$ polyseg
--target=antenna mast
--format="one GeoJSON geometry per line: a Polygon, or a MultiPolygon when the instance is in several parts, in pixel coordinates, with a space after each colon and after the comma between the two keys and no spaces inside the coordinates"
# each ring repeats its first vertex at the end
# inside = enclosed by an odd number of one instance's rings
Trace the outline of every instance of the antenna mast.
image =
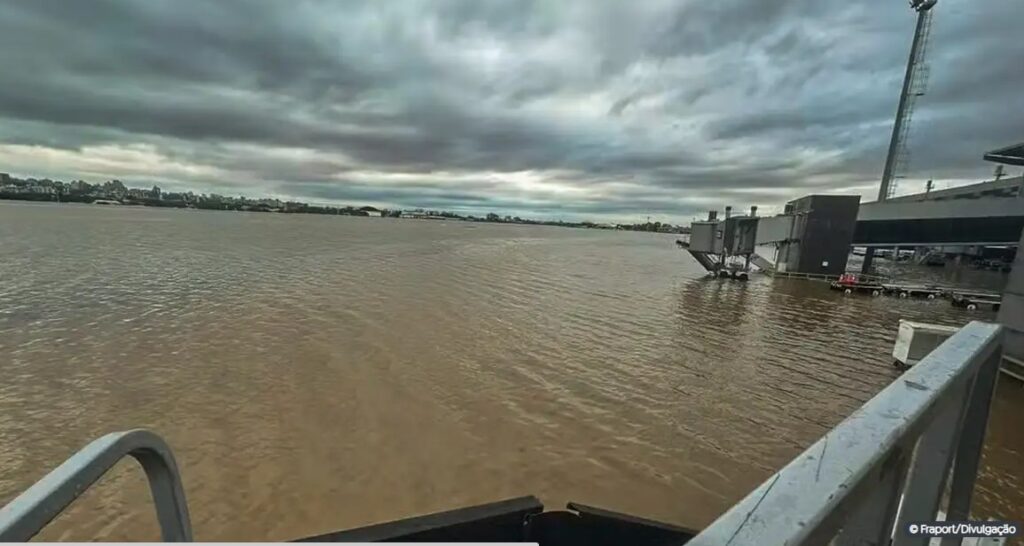
{"type": "Polygon", "coordinates": [[[932,9],[938,0],[911,0],[911,8],[918,12],[918,19],[890,143],[878,197],[879,202],[893,197],[896,189],[896,179],[906,172],[909,162],[908,140],[916,99],[925,94],[930,72],[926,59],[932,24],[932,9]]]}

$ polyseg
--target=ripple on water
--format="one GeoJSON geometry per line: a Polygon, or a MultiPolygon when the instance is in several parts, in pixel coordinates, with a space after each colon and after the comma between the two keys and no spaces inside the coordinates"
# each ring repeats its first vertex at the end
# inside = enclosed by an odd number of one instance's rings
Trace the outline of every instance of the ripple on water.
{"type": "MultiPolygon", "coordinates": [[[[167,437],[180,459],[198,538],[206,540],[277,540],[533,492],[551,505],[574,500],[691,526],[705,525],[897,376],[887,358],[899,316],[961,325],[971,317],[934,301],[895,307],[877,299],[844,297],[814,283],[759,279],[744,284],[703,279],[696,265],[666,237],[652,234],[373,219],[1,204],[0,223],[0,371],[0,501],[6,501],[87,440],[110,430],[146,425],[167,437]]],[[[43,538],[116,539],[155,537],[144,484],[128,468],[87,496],[43,538]]],[[[1021,520],[1020,394],[1002,390],[997,398],[979,491],[982,512],[1021,520]]]]}

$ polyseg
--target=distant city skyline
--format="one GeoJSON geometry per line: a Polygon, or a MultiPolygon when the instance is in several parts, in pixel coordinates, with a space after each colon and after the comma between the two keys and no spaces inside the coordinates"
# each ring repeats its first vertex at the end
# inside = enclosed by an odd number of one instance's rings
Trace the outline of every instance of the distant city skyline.
{"type": "MultiPolygon", "coordinates": [[[[518,2],[463,0],[436,2],[329,2],[112,0],[105,2],[0,2],[0,71],[9,76],[0,92],[0,168],[13,173],[62,179],[130,180],[171,191],[261,195],[321,203],[365,203],[380,207],[484,211],[542,218],[680,222],[711,208],[759,206],[768,214],[790,199],[812,193],[876,195],[916,16],[905,1],[828,3],[813,0],[696,2],[691,0],[518,2]]],[[[1024,7],[1019,0],[941,0],[934,10],[928,93],[918,100],[909,144],[910,164],[898,193],[921,191],[929,178],[939,187],[988,179],[993,168],[981,160],[982,153],[1024,139],[1014,112],[1024,111],[1023,41],[1015,39],[1024,7]]]]}
{"type": "Polygon", "coordinates": [[[0,172],[0,200],[9,200],[134,205],[173,208],[193,208],[230,211],[329,214],[355,216],[381,216],[418,219],[445,219],[523,224],[538,224],[607,229],[623,229],[641,231],[659,231],[669,233],[688,233],[688,228],[667,223],[648,221],[634,224],[616,224],[587,221],[568,221],[523,217],[493,212],[470,214],[461,214],[457,211],[418,208],[408,209],[388,209],[365,205],[312,203],[264,196],[227,196],[214,193],[178,192],[166,192],[158,186],[147,188],[132,187],[117,179],[95,184],[80,180],[63,181],[46,178],[12,176],[10,173],[0,172]]]}

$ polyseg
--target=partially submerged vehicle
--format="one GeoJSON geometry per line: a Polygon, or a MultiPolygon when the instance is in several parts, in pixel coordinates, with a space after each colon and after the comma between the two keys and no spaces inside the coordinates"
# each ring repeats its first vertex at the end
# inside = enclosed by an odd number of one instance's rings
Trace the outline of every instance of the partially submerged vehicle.
{"type": "Polygon", "coordinates": [[[988,309],[992,311],[1000,311],[1002,300],[1002,296],[998,294],[975,292],[954,292],[951,297],[951,302],[953,306],[968,309],[966,310],[988,309]]]}

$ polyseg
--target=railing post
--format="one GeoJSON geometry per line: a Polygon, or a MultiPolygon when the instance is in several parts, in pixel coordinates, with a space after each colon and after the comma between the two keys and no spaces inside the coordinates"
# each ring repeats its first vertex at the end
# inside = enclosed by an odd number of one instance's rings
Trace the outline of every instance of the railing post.
{"type": "Polygon", "coordinates": [[[840,532],[832,544],[836,546],[881,546],[889,544],[908,465],[907,457],[901,449],[897,449],[883,466],[879,481],[873,485],[869,494],[858,505],[844,524],[840,532]]]}
{"type": "MultiPolygon", "coordinates": [[[[980,369],[973,384],[963,423],[963,429],[957,449],[954,463],[949,505],[946,520],[951,521],[965,520],[969,518],[971,502],[985,437],[991,403],[997,381],[1002,353],[1001,347],[989,356],[980,369]]],[[[962,538],[944,537],[941,542],[941,546],[952,546],[961,544],[962,538]]]]}
{"type": "Polygon", "coordinates": [[[162,454],[151,448],[142,448],[130,453],[142,466],[149,483],[163,542],[192,542],[190,519],[183,489],[173,458],[169,452],[162,454]]]}
{"type": "Polygon", "coordinates": [[[893,537],[893,546],[928,546],[930,539],[925,536],[912,536],[907,533],[907,525],[912,522],[927,521],[935,519],[948,479],[955,451],[964,425],[963,419],[972,389],[972,381],[960,390],[960,395],[949,401],[919,439],[909,471],[906,486],[893,537]]]}
{"type": "MultiPolygon", "coordinates": [[[[746,497],[687,543],[693,546],[759,546],[763,544],[787,544],[793,546],[817,546],[823,544],[865,544],[888,545],[892,539],[901,491],[934,504],[935,495],[922,493],[922,478],[938,479],[943,472],[927,477],[925,469],[942,466],[943,457],[927,452],[927,446],[946,444],[945,460],[956,450],[954,469],[954,506],[970,505],[963,493],[972,487],[984,426],[1001,348],[1002,328],[998,325],[975,321],[964,327],[746,497]],[[971,396],[961,419],[955,417],[969,391],[971,396]],[[953,426],[943,427],[933,423],[937,418],[953,426]],[[916,445],[920,459],[911,463],[916,445]],[[957,439],[956,422],[964,423],[957,439]],[[910,471],[914,477],[904,480],[910,471]]],[[[903,503],[910,518],[912,498],[903,503]]]]}

